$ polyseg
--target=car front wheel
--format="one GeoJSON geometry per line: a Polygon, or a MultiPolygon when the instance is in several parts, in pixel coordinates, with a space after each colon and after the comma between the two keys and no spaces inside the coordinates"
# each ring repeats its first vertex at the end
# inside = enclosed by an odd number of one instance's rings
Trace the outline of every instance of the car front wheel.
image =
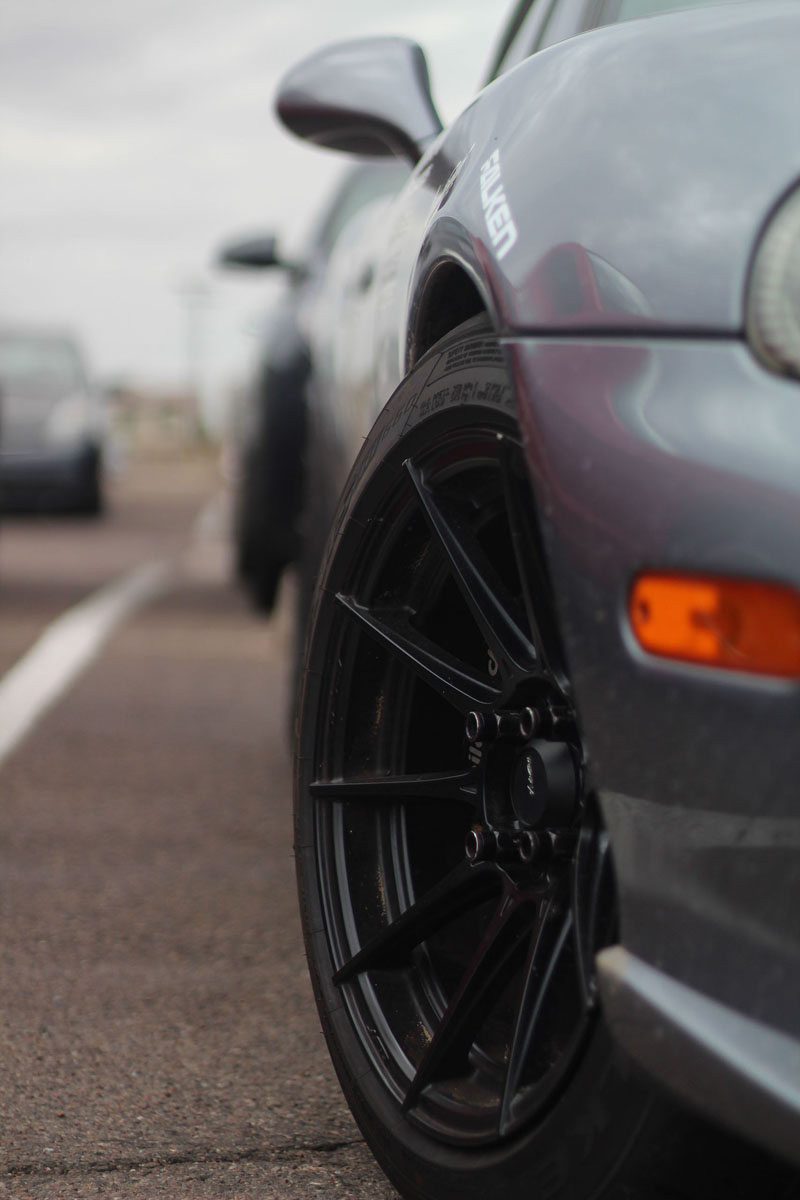
{"type": "Polygon", "coordinates": [[[362,449],[342,498],[314,599],[299,720],[296,772],[296,848],[301,907],[312,980],[326,1038],[348,1101],[376,1157],[402,1194],[415,1200],[556,1198],[771,1195],[760,1166],[758,1191],[749,1190],[760,1158],[657,1097],[610,1039],[598,1005],[593,968],[594,953],[617,937],[614,881],[608,839],[587,781],[586,756],[563,652],[506,365],[485,319],[477,318],[450,335],[425,356],[390,401],[362,449]]]}

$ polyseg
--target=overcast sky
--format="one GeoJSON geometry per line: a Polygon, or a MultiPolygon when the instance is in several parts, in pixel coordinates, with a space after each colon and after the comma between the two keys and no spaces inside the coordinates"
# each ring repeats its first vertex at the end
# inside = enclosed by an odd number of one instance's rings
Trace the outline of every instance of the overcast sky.
{"type": "Polygon", "coordinates": [[[0,320],[68,325],[80,332],[96,369],[103,375],[179,382],[186,378],[187,345],[183,289],[205,280],[212,288],[204,319],[207,336],[205,374],[214,381],[234,374],[253,347],[244,330],[264,303],[264,282],[225,279],[207,270],[214,246],[233,233],[275,228],[288,242],[309,219],[342,167],[342,157],[308,147],[282,132],[271,112],[276,85],[287,66],[327,41],[363,34],[402,33],[419,39],[428,54],[435,97],[445,118],[451,118],[473,95],[511,0],[196,0],[3,0],[0,22],[0,320]]]}

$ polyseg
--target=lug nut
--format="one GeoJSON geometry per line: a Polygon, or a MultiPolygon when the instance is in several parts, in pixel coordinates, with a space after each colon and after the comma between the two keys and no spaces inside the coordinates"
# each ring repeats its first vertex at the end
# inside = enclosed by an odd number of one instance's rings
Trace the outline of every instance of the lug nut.
{"type": "Polygon", "coordinates": [[[531,863],[540,855],[542,848],[541,842],[536,833],[528,830],[523,830],[519,836],[517,844],[519,857],[522,862],[527,864],[531,863]]]}
{"type": "Polygon", "coordinates": [[[481,712],[472,711],[467,714],[465,730],[467,739],[471,744],[482,740],[486,735],[486,720],[481,712]]]}
{"type": "Polygon", "coordinates": [[[493,849],[493,839],[491,833],[485,835],[483,831],[471,829],[465,836],[465,853],[469,862],[476,863],[490,857],[493,849]]]}
{"type": "Polygon", "coordinates": [[[531,707],[524,707],[519,714],[519,728],[520,736],[526,741],[531,739],[538,730],[541,723],[539,713],[531,707]]]}
{"type": "Polygon", "coordinates": [[[529,706],[519,711],[500,711],[495,714],[496,728],[496,736],[501,739],[515,741],[526,741],[531,738],[539,725],[539,717],[537,711],[529,706]]]}

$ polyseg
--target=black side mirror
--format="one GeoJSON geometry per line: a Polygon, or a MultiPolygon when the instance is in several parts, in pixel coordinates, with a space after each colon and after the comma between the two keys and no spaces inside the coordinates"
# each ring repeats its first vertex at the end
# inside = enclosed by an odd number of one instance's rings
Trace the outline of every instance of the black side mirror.
{"type": "Polygon", "coordinates": [[[415,42],[400,38],[380,37],[350,41],[326,47],[300,62],[285,77],[276,96],[276,112],[285,126],[299,137],[330,148],[367,156],[396,156],[417,162],[430,142],[443,130],[432,99],[427,65],[423,51],[415,42]]]}
{"type": "Polygon", "coordinates": [[[218,265],[228,267],[241,267],[255,269],[264,269],[274,267],[286,267],[290,265],[281,260],[277,251],[277,239],[271,235],[238,239],[223,246],[217,253],[216,260],[218,265]]]}

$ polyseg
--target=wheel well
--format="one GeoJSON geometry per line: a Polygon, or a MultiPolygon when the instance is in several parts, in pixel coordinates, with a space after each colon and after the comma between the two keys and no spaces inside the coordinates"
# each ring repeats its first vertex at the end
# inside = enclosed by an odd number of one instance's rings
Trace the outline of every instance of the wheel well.
{"type": "Polygon", "coordinates": [[[409,369],[433,345],[445,335],[471,317],[486,311],[486,306],[475,284],[461,267],[454,263],[442,263],[433,272],[427,283],[422,297],[410,348],[409,369]]]}

